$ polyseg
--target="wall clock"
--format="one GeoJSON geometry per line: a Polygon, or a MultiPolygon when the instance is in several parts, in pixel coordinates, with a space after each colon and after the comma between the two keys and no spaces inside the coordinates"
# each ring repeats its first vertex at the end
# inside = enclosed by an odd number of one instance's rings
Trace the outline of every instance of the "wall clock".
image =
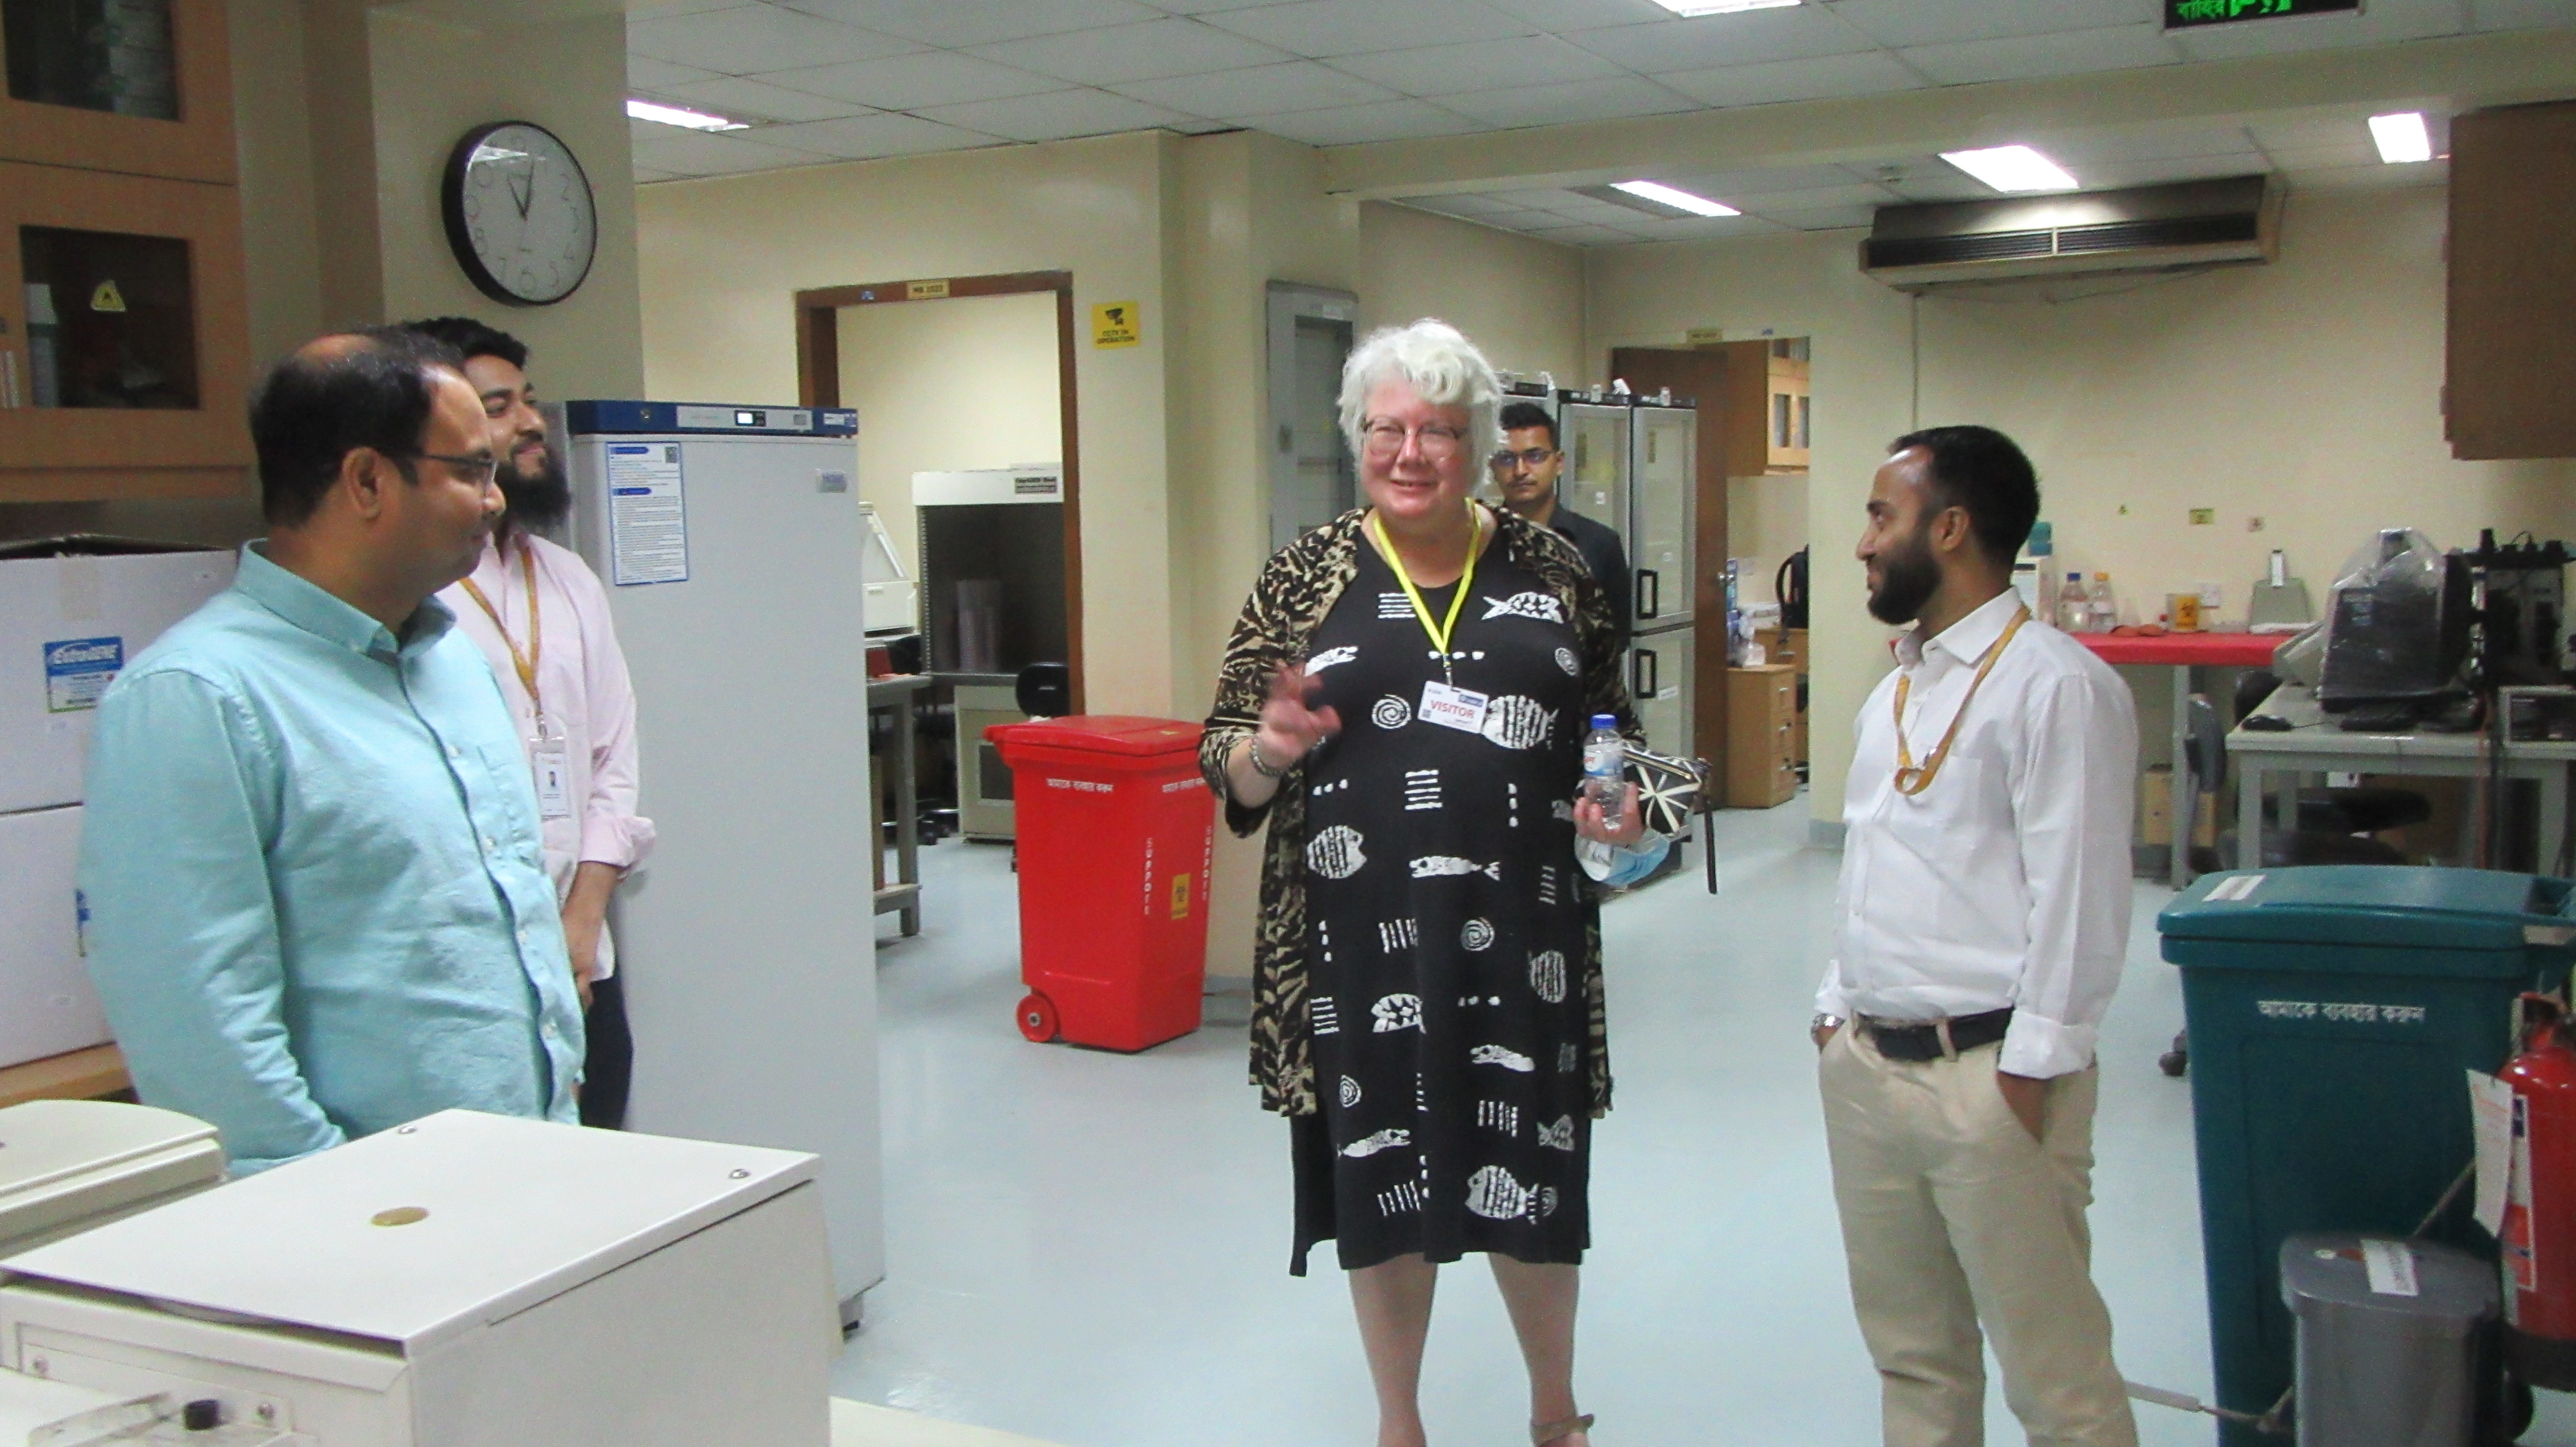
{"type": "Polygon", "coordinates": [[[598,239],[594,199],[585,173],[569,147],[550,131],[527,121],[509,121],[477,127],[462,137],[451,154],[441,185],[442,211],[451,248],[470,281],[487,296],[509,305],[532,306],[560,302],[580,286],[592,264],[598,239]]]}

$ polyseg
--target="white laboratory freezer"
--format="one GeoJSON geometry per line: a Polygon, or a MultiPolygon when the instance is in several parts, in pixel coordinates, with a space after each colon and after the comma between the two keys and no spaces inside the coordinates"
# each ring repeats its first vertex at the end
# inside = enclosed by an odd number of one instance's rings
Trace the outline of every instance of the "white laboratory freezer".
{"type": "Polygon", "coordinates": [[[822,1158],[820,1182],[844,1320],[856,1322],[859,1295],[884,1275],[867,728],[864,554],[871,540],[855,489],[856,417],[851,411],[576,400],[562,414],[575,496],[570,543],[602,577],[637,699],[642,813],[656,823],[654,852],[620,889],[611,919],[636,1049],[629,1126],[650,1133],[806,1151],[822,1158]]]}
{"type": "Polygon", "coordinates": [[[212,1401],[217,1428],[170,1441],[319,1447],[826,1447],[831,1362],[839,1347],[812,1155],[449,1111],[10,1257],[0,1296],[0,1368],[107,1401],[159,1396],[164,1406],[212,1401]]]}

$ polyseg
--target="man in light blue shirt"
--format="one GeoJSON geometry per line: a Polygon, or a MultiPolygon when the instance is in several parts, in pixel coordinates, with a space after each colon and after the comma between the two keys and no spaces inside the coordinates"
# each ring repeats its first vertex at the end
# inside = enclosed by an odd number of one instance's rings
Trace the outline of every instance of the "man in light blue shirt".
{"type": "Polygon", "coordinates": [[[321,338],[273,367],[252,401],[251,418],[270,537],[245,548],[236,584],[145,649],[103,697],[95,724],[80,875],[88,908],[87,961],[141,1098],[215,1123],[236,1173],[254,1172],[451,1106],[572,1122],[583,1051],[582,1018],[541,843],[526,755],[485,659],[432,594],[469,572],[502,505],[478,399],[452,352],[410,334],[387,331],[321,338]]]}

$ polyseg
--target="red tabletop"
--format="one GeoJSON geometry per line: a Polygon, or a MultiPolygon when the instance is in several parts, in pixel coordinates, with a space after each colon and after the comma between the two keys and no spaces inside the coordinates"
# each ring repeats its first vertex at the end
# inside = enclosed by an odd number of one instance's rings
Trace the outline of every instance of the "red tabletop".
{"type": "Polygon", "coordinates": [[[2106,662],[2115,665],[2217,667],[2268,667],[2283,636],[2234,632],[2169,633],[2153,637],[2110,634],[2078,634],[2074,636],[2106,662]]]}

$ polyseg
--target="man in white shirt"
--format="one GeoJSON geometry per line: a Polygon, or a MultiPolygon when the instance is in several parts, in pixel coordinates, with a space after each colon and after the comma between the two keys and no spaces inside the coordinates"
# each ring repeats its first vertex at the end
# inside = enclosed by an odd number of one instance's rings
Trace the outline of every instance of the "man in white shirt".
{"type": "Polygon", "coordinates": [[[1891,1447],[1973,1447],[1984,1440],[1982,1328],[2002,1369],[2006,1399],[2033,1443],[2132,1447],[2136,1431],[2112,1353],[2110,1316],[2088,1273],[2096,1028],[2118,983],[2128,937],[2136,728],[2130,693],[2109,668],[2069,637],[2030,618],[2010,585],[2010,567],[2039,510],[2036,475],[2019,447],[1991,428],[1939,427],[1899,438],[1875,477],[1860,546],[1875,617],[1914,628],[1896,643],[1897,666],[1862,707],[1847,790],[1836,948],[1816,1000],[1821,1092],[1856,1315],[1881,1378],[1884,1440],[1891,1447]]]}
{"type": "Polygon", "coordinates": [[[525,368],[529,352],[523,342],[471,318],[451,317],[406,324],[457,349],[483,407],[490,449],[500,460],[496,480],[507,507],[471,574],[437,595],[488,659],[525,742],[537,787],[545,866],[557,890],[565,938],[589,1027],[588,1059],[580,1104],[584,1124],[617,1129],[624,1121],[633,1050],[605,911],[622,874],[642,861],[655,839],[652,822],[636,813],[638,782],[635,701],[601,582],[576,554],[536,534],[567,517],[572,498],[561,460],[550,447],[525,368]]]}

